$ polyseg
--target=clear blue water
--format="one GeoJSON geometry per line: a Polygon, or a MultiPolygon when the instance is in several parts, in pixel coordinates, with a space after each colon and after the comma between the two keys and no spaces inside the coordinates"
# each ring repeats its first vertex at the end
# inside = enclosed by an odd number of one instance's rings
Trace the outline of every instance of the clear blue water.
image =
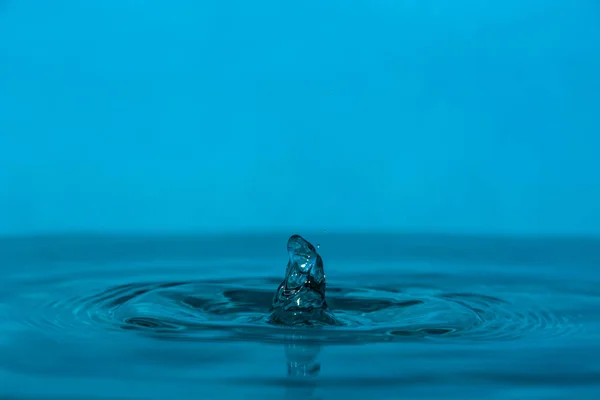
{"type": "Polygon", "coordinates": [[[132,0],[0,0],[0,400],[150,399],[583,399],[600,399],[600,173],[600,2],[591,0],[380,0],[376,1],[304,0],[300,2],[223,0],[136,1],[132,0]],[[273,325],[269,308],[287,267],[286,240],[295,232],[320,245],[327,279],[327,303],[338,324],[309,329],[273,325]],[[368,234],[364,232],[443,232],[449,235],[368,234]]]}
{"type": "Polygon", "coordinates": [[[5,399],[182,399],[265,398],[296,399],[376,398],[463,399],[595,399],[600,393],[600,278],[596,272],[600,261],[598,239],[545,239],[419,235],[347,235],[325,233],[305,236],[319,245],[327,276],[327,297],[330,308],[344,325],[313,328],[273,326],[266,321],[273,296],[284,274],[287,258],[285,234],[238,236],[60,236],[4,238],[0,242],[0,393],[5,399]]]}

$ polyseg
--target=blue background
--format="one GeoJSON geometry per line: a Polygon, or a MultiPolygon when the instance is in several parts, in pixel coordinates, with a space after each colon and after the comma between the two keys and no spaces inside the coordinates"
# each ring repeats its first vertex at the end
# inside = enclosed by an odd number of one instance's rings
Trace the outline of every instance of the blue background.
{"type": "Polygon", "coordinates": [[[600,229],[600,3],[592,0],[468,0],[458,1],[428,0],[256,2],[242,1],[0,0],[0,235],[55,232],[220,232],[290,230],[438,232],[525,235],[598,235],[600,229]]]}

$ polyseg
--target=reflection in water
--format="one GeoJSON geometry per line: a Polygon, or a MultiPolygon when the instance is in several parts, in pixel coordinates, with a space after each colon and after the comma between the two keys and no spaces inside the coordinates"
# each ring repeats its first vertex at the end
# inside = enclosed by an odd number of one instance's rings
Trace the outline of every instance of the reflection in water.
{"type": "Polygon", "coordinates": [[[286,389],[285,400],[315,399],[314,396],[317,384],[317,380],[320,370],[320,364],[318,357],[321,349],[321,345],[306,342],[301,335],[291,335],[286,338],[285,351],[287,363],[287,371],[288,379],[286,383],[286,389]]]}

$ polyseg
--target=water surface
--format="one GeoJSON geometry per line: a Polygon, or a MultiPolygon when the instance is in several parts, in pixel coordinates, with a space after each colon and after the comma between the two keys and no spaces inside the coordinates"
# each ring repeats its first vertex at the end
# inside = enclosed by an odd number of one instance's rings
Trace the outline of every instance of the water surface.
{"type": "Polygon", "coordinates": [[[253,398],[298,399],[373,398],[482,399],[524,399],[597,398],[600,393],[600,307],[599,240],[590,239],[491,238],[424,235],[305,235],[320,248],[327,276],[327,304],[340,324],[316,327],[277,326],[269,322],[269,308],[287,265],[286,234],[240,236],[55,236],[0,239],[0,398],[21,399],[194,399],[253,398]]]}

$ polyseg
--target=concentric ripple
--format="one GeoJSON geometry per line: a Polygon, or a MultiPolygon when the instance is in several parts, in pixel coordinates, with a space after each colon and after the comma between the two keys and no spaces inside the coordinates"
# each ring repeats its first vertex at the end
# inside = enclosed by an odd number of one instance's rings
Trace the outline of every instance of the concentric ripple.
{"type": "Polygon", "coordinates": [[[476,293],[446,292],[433,288],[415,287],[359,289],[344,286],[328,288],[328,302],[338,321],[340,326],[288,327],[273,325],[269,320],[269,308],[277,281],[269,279],[135,283],[116,286],[82,297],[69,297],[44,303],[28,316],[27,322],[47,331],[52,328],[65,332],[85,334],[90,329],[142,334],[156,339],[169,340],[283,342],[290,333],[302,329],[302,340],[333,343],[359,343],[429,339],[442,340],[514,340],[528,335],[559,336],[569,334],[577,326],[571,320],[514,297],[510,300],[476,293]]]}

